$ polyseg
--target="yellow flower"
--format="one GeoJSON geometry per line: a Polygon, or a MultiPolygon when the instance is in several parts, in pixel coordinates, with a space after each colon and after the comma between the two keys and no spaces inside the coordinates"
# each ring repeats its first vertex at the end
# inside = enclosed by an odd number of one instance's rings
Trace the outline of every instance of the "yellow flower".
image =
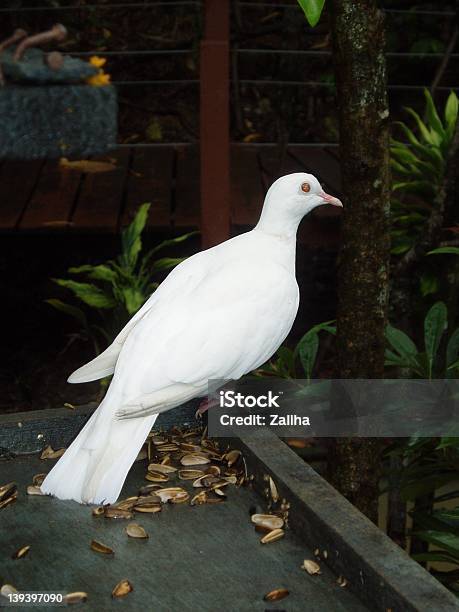
{"type": "Polygon", "coordinates": [[[98,74],[90,77],[86,79],[86,83],[92,86],[105,86],[110,84],[110,75],[103,72],[103,70],[99,70],[98,74]]]}
{"type": "Polygon", "coordinates": [[[106,58],[102,58],[97,56],[91,56],[89,60],[89,63],[93,66],[97,68],[102,68],[102,66],[104,66],[106,62],[106,58]]]}

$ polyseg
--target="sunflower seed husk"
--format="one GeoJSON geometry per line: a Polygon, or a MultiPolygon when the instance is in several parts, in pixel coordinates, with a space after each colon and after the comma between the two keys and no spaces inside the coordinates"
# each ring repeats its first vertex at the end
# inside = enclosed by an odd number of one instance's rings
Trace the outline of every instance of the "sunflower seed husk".
{"type": "Polygon", "coordinates": [[[162,453],[170,452],[174,452],[179,450],[179,447],[175,444],[163,444],[159,446],[158,445],[157,452],[162,453]]]}
{"type": "Polygon", "coordinates": [[[225,480],[230,484],[237,484],[237,479],[236,475],[232,475],[228,476],[225,476],[224,479],[225,480]]]}
{"type": "Polygon", "coordinates": [[[201,477],[205,476],[205,474],[202,470],[196,469],[182,469],[184,470],[179,470],[178,475],[179,479],[184,480],[194,480],[201,477]]]}
{"type": "Polygon", "coordinates": [[[232,450],[230,451],[224,455],[224,458],[228,465],[230,467],[236,463],[241,455],[241,451],[237,450],[232,450]]]}
{"type": "Polygon", "coordinates": [[[194,452],[201,452],[201,450],[202,450],[200,445],[196,445],[191,443],[187,443],[181,442],[179,445],[180,449],[184,451],[193,453],[194,452]]]}
{"type": "Polygon", "coordinates": [[[210,459],[202,454],[195,453],[191,454],[187,454],[182,457],[180,461],[182,465],[186,466],[203,465],[210,463],[210,459]]]}
{"type": "Polygon", "coordinates": [[[274,503],[275,503],[279,500],[279,496],[277,488],[272,478],[270,476],[269,478],[269,483],[271,498],[274,503]]]}
{"type": "Polygon", "coordinates": [[[123,597],[129,594],[133,589],[132,584],[127,579],[120,581],[114,588],[112,592],[112,597],[114,598],[123,597]]]}
{"type": "Polygon", "coordinates": [[[177,468],[174,467],[167,464],[161,463],[150,463],[148,466],[147,471],[152,472],[164,474],[168,474],[173,473],[177,471],[177,468]]]}
{"type": "Polygon", "coordinates": [[[149,537],[147,533],[144,528],[140,525],[136,523],[129,523],[126,528],[126,532],[129,537],[140,539],[148,539],[149,537]]]}
{"type": "Polygon", "coordinates": [[[98,517],[104,515],[105,511],[105,509],[103,506],[99,506],[92,509],[92,515],[98,517]]]}
{"type": "Polygon", "coordinates": [[[284,537],[285,533],[283,529],[277,528],[268,533],[259,540],[263,544],[271,543],[276,541],[284,537]]]}
{"type": "Polygon", "coordinates": [[[17,486],[15,482],[10,482],[0,487],[0,502],[5,500],[13,496],[17,491],[17,486]]]}
{"type": "Polygon", "coordinates": [[[207,491],[203,490],[193,496],[190,503],[191,506],[205,504],[207,501],[207,491]]]}
{"type": "Polygon", "coordinates": [[[321,574],[320,566],[317,562],[313,560],[305,559],[302,564],[301,568],[305,570],[308,574],[313,575],[317,575],[321,574]]]}
{"type": "Polygon", "coordinates": [[[134,505],[135,505],[139,498],[138,496],[133,496],[128,498],[127,498],[116,503],[113,507],[115,507],[122,510],[131,510],[134,505]]]}
{"type": "Polygon", "coordinates": [[[157,495],[154,493],[150,494],[152,495],[145,496],[138,498],[138,500],[135,504],[135,506],[142,506],[154,504],[160,504],[161,502],[161,498],[157,495]]]}
{"type": "Polygon", "coordinates": [[[90,544],[90,548],[94,551],[103,554],[110,555],[114,555],[114,550],[106,545],[96,540],[92,540],[90,544]]]}
{"type": "Polygon", "coordinates": [[[18,593],[18,591],[13,585],[9,584],[5,583],[7,584],[3,584],[0,590],[0,594],[5,597],[7,597],[10,595],[18,593]]]}
{"type": "Polygon", "coordinates": [[[220,497],[216,496],[218,497],[210,497],[207,499],[207,503],[210,504],[224,503],[226,496],[224,497],[220,497]]]}
{"type": "Polygon", "coordinates": [[[212,489],[215,494],[220,497],[225,498],[226,498],[226,495],[220,488],[216,487],[212,489]]]}
{"type": "Polygon", "coordinates": [[[348,581],[347,580],[344,576],[340,575],[337,580],[337,584],[341,587],[345,587],[348,585],[348,581]]]}
{"type": "Polygon", "coordinates": [[[133,510],[136,512],[143,513],[154,513],[161,512],[162,508],[161,509],[161,504],[155,503],[150,503],[142,504],[134,506],[133,510]]]}
{"type": "Polygon", "coordinates": [[[280,589],[275,589],[266,594],[263,599],[266,601],[278,601],[282,599],[283,599],[289,595],[289,591],[287,589],[283,588],[278,588],[280,589]]]}
{"type": "Polygon", "coordinates": [[[206,473],[213,476],[219,476],[221,475],[221,471],[220,467],[215,465],[212,465],[207,468],[207,472],[206,473]]]}
{"type": "Polygon", "coordinates": [[[104,508],[104,517],[111,519],[129,519],[133,518],[133,514],[130,511],[117,508],[113,506],[108,506],[104,508]]]}
{"type": "Polygon", "coordinates": [[[320,552],[319,548],[316,548],[314,551],[314,556],[319,557],[320,557],[320,552]]]}
{"type": "Polygon", "coordinates": [[[148,470],[145,476],[145,479],[152,482],[156,482],[160,483],[167,482],[170,478],[164,473],[149,471],[148,470]]]}
{"type": "Polygon", "coordinates": [[[253,514],[251,517],[251,521],[256,525],[270,530],[281,529],[284,524],[284,520],[280,517],[274,515],[266,514],[253,514]]]}
{"type": "Polygon", "coordinates": [[[16,551],[12,556],[12,559],[20,559],[26,556],[31,548],[30,545],[25,545],[27,546],[23,546],[16,551]]]}
{"type": "Polygon", "coordinates": [[[2,509],[9,505],[17,500],[18,494],[16,490],[12,495],[6,498],[2,501],[0,503],[0,509],[2,509]]]}
{"type": "Polygon", "coordinates": [[[64,453],[66,449],[62,448],[55,450],[49,445],[41,452],[40,459],[44,460],[47,459],[56,459],[62,456],[64,453]]]}
{"type": "Polygon", "coordinates": [[[193,483],[193,487],[195,488],[199,488],[204,487],[203,480],[209,477],[205,474],[202,476],[201,476],[194,481],[193,483]]]}
{"type": "Polygon", "coordinates": [[[64,596],[63,601],[65,603],[69,605],[80,603],[86,601],[89,595],[85,592],[72,592],[64,596]]]}
{"type": "Polygon", "coordinates": [[[33,480],[32,481],[33,485],[38,487],[41,486],[42,483],[47,475],[46,473],[40,473],[33,476],[33,480]]]}
{"type": "Polygon", "coordinates": [[[158,489],[155,493],[160,499],[163,504],[167,502],[178,495],[188,494],[183,488],[179,487],[171,487],[169,488],[158,489]]]}
{"type": "Polygon", "coordinates": [[[151,439],[152,441],[155,446],[158,446],[163,445],[167,443],[167,439],[161,436],[153,435],[152,434],[151,439]]]}
{"type": "Polygon", "coordinates": [[[190,498],[190,495],[185,490],[184,492],[178,493],[173,496],[168,500],[170,504],[171,503],[176,504],[183,503],[187,502],[190,498]]]}
{"type": "Polygon", "coordinates": [[[38,486],[31,485],[27,486],[27,494],[33,496],[43,496],[44,494],[41,490],[39,486],[38,486]]]}
{"type": "Polygon", "coordinates": [[[141,461],[147,458],[148,457],[148,453],[146,448],[142,448],[139,452],[135,460],[137,463],[137,461],[141,461]]]}

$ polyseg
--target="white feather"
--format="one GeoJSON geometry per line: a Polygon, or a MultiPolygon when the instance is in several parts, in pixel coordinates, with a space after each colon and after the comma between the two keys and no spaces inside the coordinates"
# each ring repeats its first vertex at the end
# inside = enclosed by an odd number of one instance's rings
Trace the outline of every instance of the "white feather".
{"type": "Polygon", "coordinates": [[[310,175],[300,173],[284,177],[275,183],[268,193],[259,224],[255,229],[187,259],[175,268],[104,353],[72,374],[69,382],[84,382],[115,373],[104,401],[42,484],[43,492],[85,503],[112,503],[117,499],[126,476],[158,414],[206,392],[209,379],[237,379],[261,365],[273,355],[289,333],[298,309],[299,297],[295,274],[295,233],[301,218],[311,209],[322,203],[320,184],[310,175]],[[301,184],[307,180],[313,187],[307,195],[301,191],[301,184]]]}

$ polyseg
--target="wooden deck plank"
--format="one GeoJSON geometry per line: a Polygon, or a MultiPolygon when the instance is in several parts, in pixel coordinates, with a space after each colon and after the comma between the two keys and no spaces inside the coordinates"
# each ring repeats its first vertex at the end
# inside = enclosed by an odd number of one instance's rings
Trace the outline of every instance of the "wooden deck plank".
{"type": "MultiPolygon", "coordinates": [[[[55,229],[61,229],[68,226],[71,212],[80,183],[81,173],[61,166],[57,160],[46,160],[41,170],[36,187],[19,224],[20,230],[55,229]]],[[[23,177],[25,173],[23,167],[20,172],[23,177]]]]}
{"type": "Polygon", "coordinates": [[[18,161],[4,161],[0,168],[0,228],[6,230],[11,230],[16,227],[24,207],[29,200],[35,187],[40,170],[43,164],[43,160],[23,161],[18,161]]]}
{"type": "Polygon", "coordinates": [[[72,227],[76,230],[89,230],[115,232],[118,226],[130,156],[130,150],[123,148],[99,159],[112,159],[116,165],[115,169],[110,171],[97,173],[86,174],[72,218],[72,227]]]}
{"type": "Polygon", "coordinates": [[[231,189],[232,221],[233,225],[254,225],[257,221],[260,215],[264,198],[264,193],[260,171],[258,157],[258,150],[254,148],[245,148],[234,146],[231,152],[231,189]]]}
{"type": "Polygon", "coordinates": [[[171,190],[174,159],[174,148],[161,148],[159,149],[134,149],[132,163],[129,171],[126,194],[126,203],[121,222],[121,226],[128,224],[132,219],[139,206],[146,202],[152,202],[147,226],[152,228],[167,227],[171,226],[171,190]]]}
{"type": "Polygon", "coordinates": [[[195,228],[200,225],[200,169],[199,150],[195,147],[177,148],[176,188],[175,189],[175,205],[173,213],[173,222],[176,227],[195,228]]]}

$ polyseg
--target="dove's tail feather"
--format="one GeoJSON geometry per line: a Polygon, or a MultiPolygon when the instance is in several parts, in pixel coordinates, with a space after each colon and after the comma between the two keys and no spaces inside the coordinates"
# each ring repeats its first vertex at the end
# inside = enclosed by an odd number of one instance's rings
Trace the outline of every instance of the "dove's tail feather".
{"type": "Polygon", "coordinates": [[[106,398],[91,417],[77,437],[47,476],[41,486],[42,492],[63,499],[71,499],[81,503],[95,504],[114,503],[119,495],[127,475],[156,419],[157,415],[129,420],[115,420],[110,406],[106,405],[109,393],[106,398]]]}

